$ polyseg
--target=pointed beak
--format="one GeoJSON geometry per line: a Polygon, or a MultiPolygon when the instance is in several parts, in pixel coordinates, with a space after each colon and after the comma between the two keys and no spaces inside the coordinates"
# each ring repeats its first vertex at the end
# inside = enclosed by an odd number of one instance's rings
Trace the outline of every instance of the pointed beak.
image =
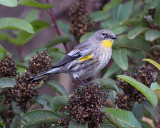
{"type": "Polygon", "coordinates": [[[111,39],[115,39],[114,40],[119,38],[115,36],[116,37],[111,37],[111,39]]]}

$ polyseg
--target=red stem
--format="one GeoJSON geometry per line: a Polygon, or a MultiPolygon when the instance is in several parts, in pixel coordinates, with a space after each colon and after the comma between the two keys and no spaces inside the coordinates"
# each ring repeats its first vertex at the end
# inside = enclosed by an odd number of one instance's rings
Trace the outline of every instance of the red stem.
{"type": "MultiPolygon", "coordinates": [[[[54,13],[52,9],[50,9],[47,11],[51,18],[55,26],[56,31],[59,37],[60,36],[61,36],[60,30],[57,24],[56,19],[54,13]]],[[[67,53],[68,51],[68,49],[66,43],[63,43],[64,47],[66,51],[67,53]]],[[[49,0],[46,0],[46,3],[49,4],[50,4],[49,0]]]]}
{"type": "Polygon", "coordinates": [[[17,48],[19,59],[20,62],[24,62],[23,61],[22,57],[23,59],[22,54],[23,49],[22,51],[23,47],[21,46],[17,46],[17,48]]]}
{"type": "Polygon", "coordinates": [[[160,118],[156,108],[155,106],[154,109],[158,118],[158,124],[157,128],[160,128],[160,118]]]}
{"type": "Polygon", "coordinates": [[[160,120],[160,118],[156,108],[155,106],[154,109],[156,113],[159,120],[160,120]]]}

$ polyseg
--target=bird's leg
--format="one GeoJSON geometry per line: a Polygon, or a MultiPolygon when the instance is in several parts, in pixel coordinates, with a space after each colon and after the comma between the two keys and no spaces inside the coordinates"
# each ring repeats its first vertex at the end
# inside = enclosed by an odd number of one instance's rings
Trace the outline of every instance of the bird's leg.
{"type": "Polygon", "coordinates": [[[83,81],[81,81],[77,76],[76,78],[79,82],[80,80],[80,82],[84,87],[85,83],[84,85],[83,81]]]}

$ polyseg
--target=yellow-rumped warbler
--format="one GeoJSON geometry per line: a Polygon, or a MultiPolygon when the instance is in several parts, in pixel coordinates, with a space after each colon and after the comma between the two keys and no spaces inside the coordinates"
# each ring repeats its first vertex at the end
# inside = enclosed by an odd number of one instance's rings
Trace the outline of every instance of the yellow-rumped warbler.
{"type": "Polygon", "coordinates": [[[47,71],[38,75],[31,79],[34,80],[38,80],[44,77],[52,74],[61,73],[66,73],[70,74],[73,78],[77,79],[82,83],[81,79],[82,80],[85,79],[93,75],[98,72],[106,66],[110,59],[112,54],[112,46],[114,39],[118,39],[117,38],[113,32],[109,30],[108,30],[103,29],[96,32],[90,37],[86,40],[78,45],[70,52],[60,60],[57,64],[47,71]]]}

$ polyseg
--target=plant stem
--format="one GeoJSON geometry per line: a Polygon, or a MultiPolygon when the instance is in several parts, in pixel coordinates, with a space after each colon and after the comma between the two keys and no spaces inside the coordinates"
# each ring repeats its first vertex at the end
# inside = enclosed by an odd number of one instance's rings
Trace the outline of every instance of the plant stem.
{"type": "Polygon", "coordinates": [[[24,62],[23,61],[22,57],[23,59],[22,55],[22,50],[23,52],[22,48],[24,47],[20,46],[17,46],[17,48],[19,59],[20,62],[24,62]]]}
{"type": "MultiPolygon", "coordinates": [[[[61,33],[56,21],[56,19],[54,13],[52,9],[50,9],[47,11],[51,18],[55,26],[56,31],[59,37],[60,35],[61,37],[61,33]]],[[[64,47],[66,51],[67,53],[68,51],[68,49],[66,43],[63,43],[64,47]]],[[[46,0],[46,3],[49,4],[50,4],[49,0],[46,0]]]]}
{"type": "Polygon", "coordinates": [[[160,119],[159,115],[155,106],[154,105],[154,109],[158,118],[158,124],[157,128],[160,128],[160,119]]]}

